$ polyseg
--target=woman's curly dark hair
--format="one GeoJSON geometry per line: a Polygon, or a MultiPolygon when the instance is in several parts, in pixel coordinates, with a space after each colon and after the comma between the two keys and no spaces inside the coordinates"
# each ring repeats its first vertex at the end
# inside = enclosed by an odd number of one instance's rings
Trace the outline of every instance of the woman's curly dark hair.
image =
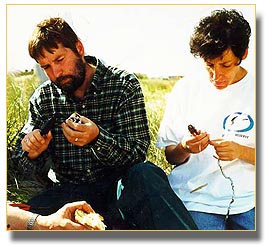
{"type": "Polygon", "coordinates": [[[246,49],[248,48],[250,36],[251,36],[251,29],[249,24],[244,18],[242,14],[237,11],[233,9],[229,10],[224,9],[212,11],[211,15],[204,18],[200,20],[199,24],[195,27],[194,32],[190,39],[190,52],[196,57],[200,57],[204,59],[213,59],[221,55],[226,49],[230,48],[233,52],[241,61],[246,49]]]}

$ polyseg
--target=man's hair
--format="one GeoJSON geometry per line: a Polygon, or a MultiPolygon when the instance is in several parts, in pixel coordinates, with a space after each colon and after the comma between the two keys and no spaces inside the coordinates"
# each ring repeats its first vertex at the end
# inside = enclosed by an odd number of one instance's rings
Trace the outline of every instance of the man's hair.
{"type": "Polygon", "coordinates": [[[244,18],[242,14],[233,9],[231,10],[221,9],[223,10],[218,10],[212,11],[211,15],[203,18],[195,28],[193,33],[190,39],[190,52],[196,57],[200,57],[204,59],[213,59],[221,55],[226,49],[230,48],[233,52],[241,61],[246,49],[248,48],[249,41],[251,34],[251,29],[249,24],[244,18]]]}
{"type": "Polygon", "coordinates": [[[70,49],[77,54],[76,43],[77,45],[78,38],[76,34],[66,21],[61,18],[57,17],[55,18],[51,18],[41,21],[36,27],[28,44],[28,49],[30,56],[36,60],[38,57],[43,56],[43,51],[46,50],[49,52],[52,52],[52,49],[58,48],[58,44],[62,44],[65,47],[70,49]]]}

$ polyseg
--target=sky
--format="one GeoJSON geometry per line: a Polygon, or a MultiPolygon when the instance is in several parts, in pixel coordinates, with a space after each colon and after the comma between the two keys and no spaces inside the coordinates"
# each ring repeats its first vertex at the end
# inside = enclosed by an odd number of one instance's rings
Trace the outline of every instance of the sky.
{"type": "MultiPolygon", "coordinates": [[[[131,72],[145,73],[150,77],[163,77],[175,75],[183,75],[192,72],[192,67],[201,62],[190,54],[188,44],[190,35],[193,30],[194,25],[198,22],[200,18],[210,13],[211,9],[225,8],[235,8],[241,11],[250,23],[253,30],[253,34],[255,34],[255,9],[254,5],[221,5],[156,5],[73,5],[11,5],[7,7],[7,66],[8,71],[24,70],[33,68],[35,61],[29,57],[27,49],[27,42],[36,24],[46,18],[57,16],[63,17],[73,28],[84,44],[86,53],[90,55],[94,55],[103,60],[108,64],[118,66],[131,72]]],[[[254,62],[254,56],[251,54],[254,49],[254,41],[252,39],[250,53],[245,65],[252,69],[254,62]]]]}
{"type": "MultiPolygon", "coordinates": [[[[189,246],[202,245],[255,245],[267,245],[268,239],[266,218],[268,211],[265,206],[267,201],[267,168],[265,152],[267,145],[267,110],[265,106],[268,105],[267,84],[263,77],[265,70],[267,54],[267,14],[266,1],[260,0],[242,0],[246,4],[257,4],[257,50],[251,48],[247,66],[254,70],[254,56],[257,55],[257,84],[258,144],[257,173],[258,195],[257,232],[207,233],[154,233],[147,235],[150,233],[99,233],[95,234],[81,233],[77,234],[61,233],[12,233],[6,232],[5,222],[6,188],[6,127],[6,118],[4,117],[6,110],[5,86],[6,72],[12,69],[28,69],[33,65],[33,61],[28,57],[27,48],[27,41],[35,24],[45,17],[57,15],[61,15],[72,22],[90,54],[96,55],[110,63],[117,64],[130,70],[143,72],[154,75],[176,74],[196,72],[190,65],[195,62],[188,52],[188,42],[189,34],[200,17],[211,9],[207,6],[186,8],[168,7],[138,7],[124,8],[117,6],[89,8],[82,7],[78,12],[78,7],[73,6],[68,9],[61,7],[50,7],[44,8],[42,4],[68,3],[72,4],[83,3],[107,4],[112,3],[128,3],[132,1],[117,1],[63,0],[0,0],[0,7],[0,62],[0,104],[2,116],[0,120],[0,146],[2,150],[0,157],[0,162],[2,166],[0,182],[0,216],[2,220],[0,224],[0,238],[9,245],[46,245],[50,244],[61,245],[99,245],[107,242],[110,245],[137,245],[137,243],[152,242],[156,245],[162,245],[166,243],[170,246],[177,245],[189,246]],[[24,6],[18,4],[35,4],[36,7],[24,6]],[[14,4],[13,6],[6,8],[6,4],[14,4]]],[[[131,2],[143,4],[148,3],[203,4],[241,4],[241,0],[215,0],[211,1],[199,0],[178,0],[160,1],[138,0],[131,2]]],[[[252,22],[252,13],[245,13],[245,17],[252,22]]]]}

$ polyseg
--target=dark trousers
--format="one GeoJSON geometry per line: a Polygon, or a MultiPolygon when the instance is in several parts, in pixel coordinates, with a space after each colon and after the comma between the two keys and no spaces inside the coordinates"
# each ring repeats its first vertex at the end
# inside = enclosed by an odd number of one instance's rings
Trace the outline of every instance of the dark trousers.
{"type": "Polygon", "coordinates": [[[198,230],[189,213],[181,201],[172,190],[168,182],[166,175],[161,168],[149,162],[133,165],[120,180],[123,188],[119,197],[117,194],[117,186],[118,180],[113,178],[104,180],[98,183],[77,185],[69,184],[62,184],[54,187],[35,197],[28,202],[31,207],[31,211],[45,215],[53,213],[66,203],[74,201],[83,200],[87,201],[95,211],[103,216],[108,230],[122,230],[120,229],[129,230],[198,230]]]}

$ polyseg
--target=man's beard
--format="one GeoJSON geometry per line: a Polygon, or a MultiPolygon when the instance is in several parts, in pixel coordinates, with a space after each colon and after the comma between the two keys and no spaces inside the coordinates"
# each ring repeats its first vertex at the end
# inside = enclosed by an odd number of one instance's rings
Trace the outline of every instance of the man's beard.
{"type": "Polygon", "coordinates": [[[76,62],[75,66],[76,70],[79,73],[76,75],[66,75],[58,77],[54,82],[57,87],[58,87],[64,92],[69,95],[73,95],[76,90],[84,83],[85,77],[85,66],[86,66],[82,59],[82,58],[79,57],[76,62]],[[66,79],[71,79],[67,82],[63,83],[61,82],[66,80],[66,79]]]}

